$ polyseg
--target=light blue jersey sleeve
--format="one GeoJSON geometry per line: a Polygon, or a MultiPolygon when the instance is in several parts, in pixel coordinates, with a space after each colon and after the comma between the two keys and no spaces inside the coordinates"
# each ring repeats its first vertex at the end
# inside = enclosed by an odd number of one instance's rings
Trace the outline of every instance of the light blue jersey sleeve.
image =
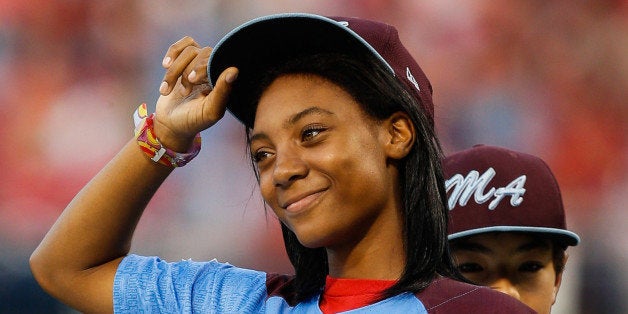
{"type": "Polygon", "coordinates": [[[134,255],[129,255],[123,259],[119,266],[114,280],[113,299],[115,313],[256,313],[265,311],[265,302],[267,297],[266,284],[266,274],[262,272],[239,268],[215,261],[203,262],[196,262],[189,260],[172,263],[163,261],[156,257],[145,257],[134,255]]]}

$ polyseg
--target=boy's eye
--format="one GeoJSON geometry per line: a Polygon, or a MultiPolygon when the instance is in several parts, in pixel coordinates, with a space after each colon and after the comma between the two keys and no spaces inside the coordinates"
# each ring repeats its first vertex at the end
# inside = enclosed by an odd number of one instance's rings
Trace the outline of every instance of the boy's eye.
{"type": "Polygon", "coordinates": [[[476,263],[463,263],[458,265],[458,268],[461,273],[475,273],[480,272],[484,270],[482,266],[476,263]]]}
{"type": "Polygon", "coordinates": [[[530,272],[536,272],[542,269],[543,267],[543,265],[541,263],[537,262],[525,262],[519,267],[519,271],[530,272]]]}

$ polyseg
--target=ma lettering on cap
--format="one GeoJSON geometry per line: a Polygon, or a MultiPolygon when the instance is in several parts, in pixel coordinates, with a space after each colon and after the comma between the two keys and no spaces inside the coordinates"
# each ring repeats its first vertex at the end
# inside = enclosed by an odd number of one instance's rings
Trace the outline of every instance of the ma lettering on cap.
{"type": "Polygon", "coordinates": [[[490,232],[524,232],[539,233],[554,238],[564,245],[577,245],[580,240],[578,235],[567,229],[564,209],[560,189],[554,176],[547,164],[541,159],[532,155],[514,151],[501,147],[485,145],[477,145],[469,149],[461,151],[446,157],[443,161],[450,219],[448,232],[450,240],[490,232]]]}

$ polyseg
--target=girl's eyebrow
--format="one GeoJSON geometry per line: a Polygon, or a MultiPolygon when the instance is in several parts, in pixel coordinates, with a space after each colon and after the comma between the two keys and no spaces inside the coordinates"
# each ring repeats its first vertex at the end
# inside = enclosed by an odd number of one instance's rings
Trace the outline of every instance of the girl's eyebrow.
{"type": "Polygon", "coordinates": [[[268,138],[268,136],[264,133],[257,133],[250,136],[249,143],[253,143],[255,141],[264,139],[267,140],[268,138]]]}
{"type": "Polygon", "coordinates": [[[301,119],[309,115],[316,114],[335,115],[333,112],[314,106],[303,110],[291,116],[283,125],[284,128],[287,128],[295,124],[301,119]]]}

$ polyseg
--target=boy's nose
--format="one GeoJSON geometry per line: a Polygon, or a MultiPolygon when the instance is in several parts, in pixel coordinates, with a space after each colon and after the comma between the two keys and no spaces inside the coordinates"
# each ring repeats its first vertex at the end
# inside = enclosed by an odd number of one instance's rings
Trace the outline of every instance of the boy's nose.
{"type": "Polygon", "coordinates": [[[520,295],[517,289],[513,283],[509,280],[506,278],[500,278],[491,284],[490,287],[495,290],[505,293],[519,300],[520,300],[520,295]]]}

